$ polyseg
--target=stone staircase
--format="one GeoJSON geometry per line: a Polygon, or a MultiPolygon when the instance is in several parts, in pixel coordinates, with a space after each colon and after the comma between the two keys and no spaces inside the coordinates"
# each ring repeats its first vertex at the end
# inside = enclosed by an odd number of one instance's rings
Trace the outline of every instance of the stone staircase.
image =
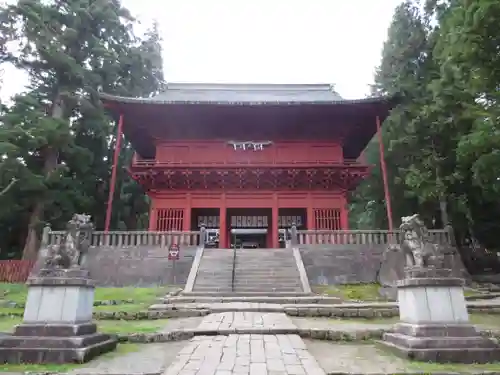
{"type": "Polygon", "coordinates": [[[304,293],[298,268],[293,253],[292,249],[236,249],[236,255],[235,268],[234,293],[304,293]]]}
{"type": "Polygon", "coordinates": [[[199,264],[193,288],[193,293],[232,293],[232,287],[233,253],[233,249],[204,249],[202,257],[199,264]]]}

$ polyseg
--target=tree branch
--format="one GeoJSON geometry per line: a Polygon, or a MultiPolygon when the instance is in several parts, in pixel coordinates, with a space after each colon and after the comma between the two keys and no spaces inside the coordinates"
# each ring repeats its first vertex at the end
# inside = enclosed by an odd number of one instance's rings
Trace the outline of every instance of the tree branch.
{"type": "Polygon", "coordinates": [[[13,178],[7,186],[1,191],[0,192],[0,196],[2,196],[6,194],[14,185],[18,180],[15,178],[13,178]]]}

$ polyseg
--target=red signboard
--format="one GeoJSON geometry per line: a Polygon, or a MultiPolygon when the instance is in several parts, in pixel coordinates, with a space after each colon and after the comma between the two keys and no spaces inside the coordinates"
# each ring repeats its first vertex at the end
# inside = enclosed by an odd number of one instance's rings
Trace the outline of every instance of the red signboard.
{"type": "Polygon", "coordinates": [[[179,252],[179,247],[177,244],[173,244],[169,247],[168,258],[170,260],[179,260],[180,250],[179,252]]]}

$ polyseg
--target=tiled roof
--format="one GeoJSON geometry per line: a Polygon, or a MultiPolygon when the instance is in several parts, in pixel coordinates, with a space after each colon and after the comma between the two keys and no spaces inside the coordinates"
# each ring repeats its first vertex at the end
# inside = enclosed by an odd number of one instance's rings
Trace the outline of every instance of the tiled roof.
{"type": "Polygon", "coordinates": [[[134,98],[117,96],[101,93],[101,98],[106,101],[136,104],[220,104],[251,105],[280,104],[342,104],[366,102],[378,102],[381,98],[371,98],[356,100],[345,100],[333,89],[333,85],[327,84],[208,84],[186,83],[173,83],[167,85],[167,89],[159,94],[149,98],[134,98]]]}

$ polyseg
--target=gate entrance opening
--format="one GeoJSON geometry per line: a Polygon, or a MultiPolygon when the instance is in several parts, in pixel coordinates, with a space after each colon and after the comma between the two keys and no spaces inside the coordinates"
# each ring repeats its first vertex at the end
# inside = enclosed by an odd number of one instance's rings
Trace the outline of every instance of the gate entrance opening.
{"type": "Polygon", "coordinates": [[[272,240],[270,234],[272,208],[229,208],[227,211],[228,221],[230,232],[230,247],[243,248],[270,248],[272,240]]]}
{"type": "Polygon", "coordinates": [[[268,233],[267,229],[251,228],[239,229],[231,229],[231,247],[236,248],[251,249],[262,248],[266,247],[268,233]]]}

